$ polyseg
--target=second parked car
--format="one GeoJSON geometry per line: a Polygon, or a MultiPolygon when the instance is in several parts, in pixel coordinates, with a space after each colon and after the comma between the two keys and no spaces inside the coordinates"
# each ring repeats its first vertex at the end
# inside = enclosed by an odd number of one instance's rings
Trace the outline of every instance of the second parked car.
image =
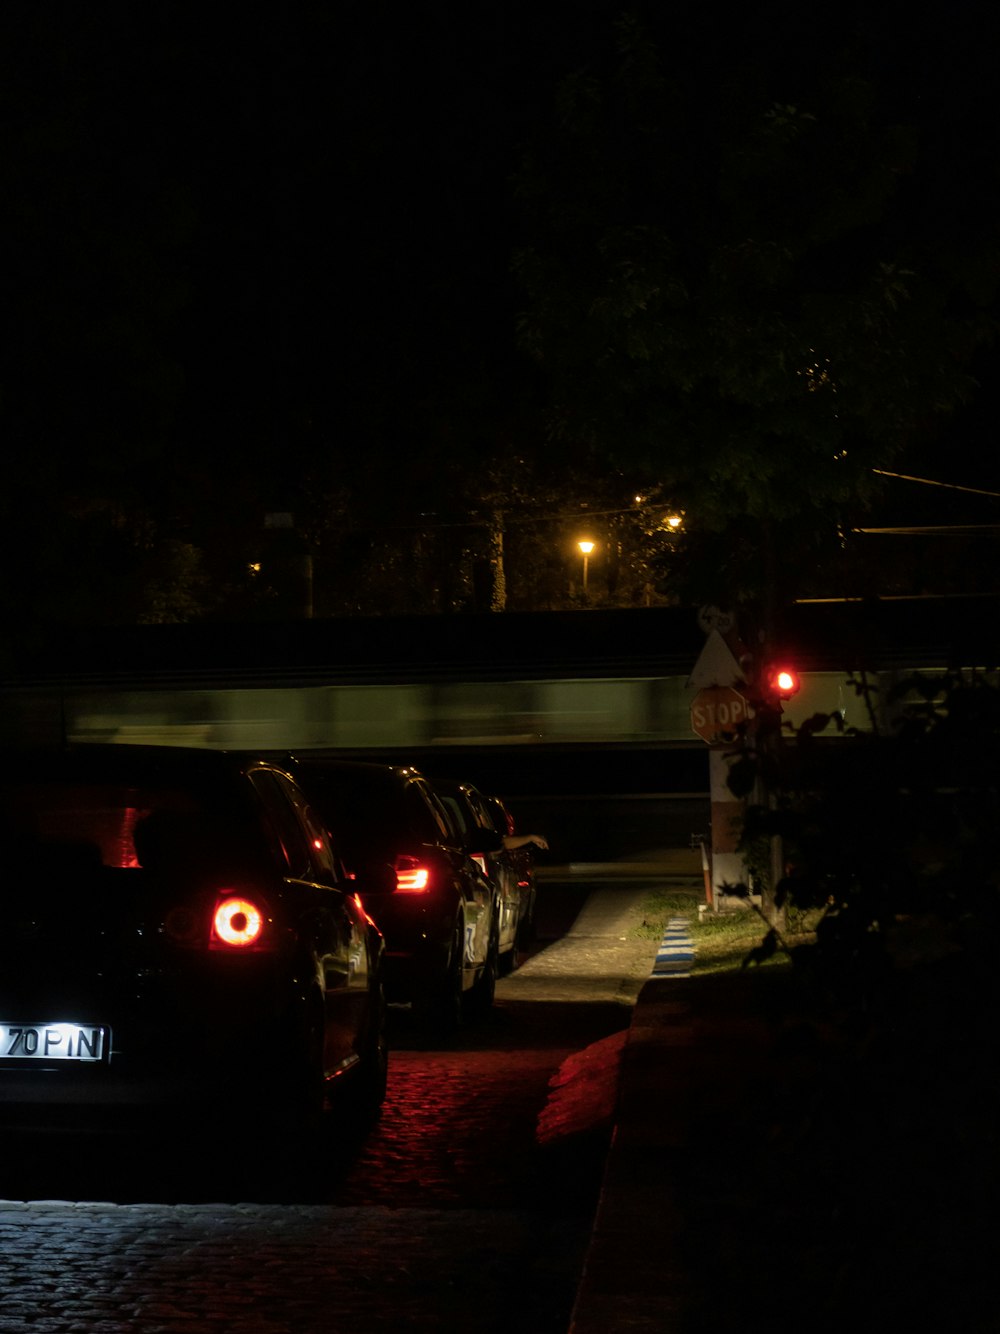
{"type": "Polygon", "coordinates": [[[501,846],[498,834],[484,829],[479,837],[462,844],[429,780],[415,768],[318,757],[305,753],[295,757],[294,771],[328,826],[349,873],[359,875],[369,887],[378,878],[382,888],[366,892],[364,903],[386,938],[386,990],[391,1001],[406,1003],[449,1027],[465,1013],[482,1014],[492,1005],[499,962],[499,923],[494,889],[473,856],[483,856],[501,846]]]}

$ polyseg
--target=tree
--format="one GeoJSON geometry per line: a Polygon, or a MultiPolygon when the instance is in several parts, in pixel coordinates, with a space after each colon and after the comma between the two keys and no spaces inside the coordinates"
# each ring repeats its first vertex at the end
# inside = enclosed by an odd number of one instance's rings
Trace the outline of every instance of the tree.
{"type": "Polygon", "coordinates": [[[880,483],[873,469],[896,461],[974,391],[970,359],[994,330],[997,216],[978,207],[999,157],[967,160],[965,135],[997,146],[997,117],[981,118],[961,87],[921,81],[922,67],[894,77],[891,42],[900,35],[847,10],[821,42],[803,28],[792,7],[738,17],[639,6],[618,18],[606,48],[560,83],[550,120],[527,149],[517,180],[524,240],[514,260],[525,298],[519,340],[549,378],[549,429],[616,467],[640,467],[660,480],[688,516],[688,587],[692,597],[779,603],[805,587],[804,575],[841,545],[840,527],[875,497],[880,483]],[[722,591],[710,555],[735,548],[744,555],[722,591]]]}

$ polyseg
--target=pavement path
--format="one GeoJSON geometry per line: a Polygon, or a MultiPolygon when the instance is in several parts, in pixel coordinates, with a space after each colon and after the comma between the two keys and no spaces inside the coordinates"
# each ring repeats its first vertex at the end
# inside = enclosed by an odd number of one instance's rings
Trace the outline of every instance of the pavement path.
{"type": "Polygon", "coordinates": [[[651,972],[662,942],[653,935],[639,934],[645,923],[644,905],[653,886],[648,882],[637,882],[594,888],[566,934],[524,962],[517,971],[498,982],[497,995],[505,999],[544,1000],[593,1003],[608,1002],[633,1005],[651,972]]]}
{"type": "MultiPolygon", "coordinates": [[[[660,938],[641,931],[648,926],[645,909],[650,883],[594,889],[569,932],[497,985],[500,999],[540,999],[589,1003],[613,1001],[633,1008],[645,985],[655,976],[688,977],[695,951],[685,916],[672,917],[660,938]]],[[[537,1137],[543,1145],[563,1138],[610,1130],[617,1114],[621,1065],[630,1030],[626,1027],[568,1057],[551,1083],[549,1098],[538,1119],[537,1137]]]]}

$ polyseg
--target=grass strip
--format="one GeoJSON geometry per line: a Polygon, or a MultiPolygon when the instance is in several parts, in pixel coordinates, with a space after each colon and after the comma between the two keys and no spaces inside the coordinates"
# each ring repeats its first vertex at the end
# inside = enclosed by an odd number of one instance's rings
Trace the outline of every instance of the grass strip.
{"type": "MultiPolygon", "coordinates": [[[[767,925],[759,913],[750,906],[734,906],[716,913],[706,906],[702,884],[693,882],[690,886],[674,885],[651,889],[642,906],[642,919],[633,932],[638,939],[661,939],[671,918],[682,916],[687,919],[695,951],[693,974],[702,974],[740,971],[753,950],[759,945],[767,932],[767,925]]],[[[788,956],[779,951],[763,963],[752,966],[772,968],[789,966],[788,956]]],[[[794,933],[795,944],[809,937],[808,928],[794,933]]]]}

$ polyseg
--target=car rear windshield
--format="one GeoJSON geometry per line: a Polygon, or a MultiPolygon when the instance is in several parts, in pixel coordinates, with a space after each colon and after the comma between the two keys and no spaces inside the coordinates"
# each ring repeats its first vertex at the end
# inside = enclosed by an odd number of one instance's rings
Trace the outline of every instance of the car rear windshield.
{"type": "Polygon", "coordinates": [[[38,853],[72,855],[80,865],[157,869],[184,859],[215,859],[232,855],[245,844],[247,830],[242,821],[234,822],[192,791],[172,787],[50,782],[0,786],[0,806],[7,855],[22,858],[38,853]]]}
{"type": "Polygon", "coordinates": [[[440,815],[432,812],[417,785],[391,773],[307,770],[304,783],[330,828],[336,843],[348,858],[390,856],[414,843],[438,843],[449,840],[449,832],[440,815]]]}

